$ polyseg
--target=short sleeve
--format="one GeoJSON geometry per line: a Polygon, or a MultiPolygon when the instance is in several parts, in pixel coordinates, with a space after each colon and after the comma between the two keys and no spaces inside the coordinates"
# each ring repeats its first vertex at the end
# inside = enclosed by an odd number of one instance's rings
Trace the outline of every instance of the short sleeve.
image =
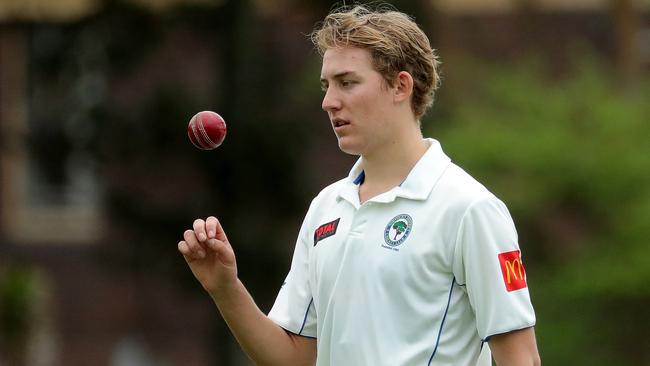
{"type": "Polygon", "coordinates": [[[273,321],[284,329],[296,334],[309,337],[316,337],[316,315],[311,288],[309,282],[309,264],[310,238],[308,224],[309,211],[303,223],[298,236],[290,270],[279,292],[275,302],[268,316],[273,321]]]}
{"type": "Polygon", "coordinates": [[[453,271],[458,283],[465,286],[472,307],[475,314],[479,336],[485,341],[492,335],[500,334],[533,326],[536,320],[527,285],[524,266],[513,221],[505,205],[495,197],[491,196],[473,203],[466,212],[460,225],[455,249],[453,271]]]}

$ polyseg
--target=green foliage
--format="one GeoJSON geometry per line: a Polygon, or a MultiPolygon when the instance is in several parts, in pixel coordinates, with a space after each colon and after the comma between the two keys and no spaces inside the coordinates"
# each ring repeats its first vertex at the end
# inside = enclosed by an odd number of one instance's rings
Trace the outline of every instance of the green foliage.
{"type": "Polygon", "coordinates": [[[13,266],[0,271],[0,340],[4,340],[5,344],[13,344],[22,340],[27,334],[29,330],[29,321],[31,313],[31,304],[33,300],[33,279],[30,272],[25,269],[13,266]]]}
{"type": "Polygon", "coordinates": [[[395,222],[395,225],[394,223],[393,228],[400,232],[400,233],[404,231],[405,231],[406,227],[407,226],[405,222],[401,221],[397,221],[399,222],[395,222]]]}
{"type": "Polygon", "coordinates": [[[634,90],[623,90],[611,79],[611,71],[585,57],[576,63],[572,76],[549,80],[541,68],[530,62],[514,66],[465,66],[448,76],[440,104],[446,105],[440,116],[433,113],[430,134],[438,138],[452,158],[505,201],[511,210],[517,224],[529,271],[532,295],[538,312],[540,348],[547,363],[584,365],[639,364],[648,361],[637,345],[649,342],[646,311],[626,312],[626,308],[633,308],[650,298],[650,250],[646,242],[650,234],[650,122],[650,80],[639,80],[634,90]],[[616,338],[623,325],[636,341],[625,343],[616,338]]]}

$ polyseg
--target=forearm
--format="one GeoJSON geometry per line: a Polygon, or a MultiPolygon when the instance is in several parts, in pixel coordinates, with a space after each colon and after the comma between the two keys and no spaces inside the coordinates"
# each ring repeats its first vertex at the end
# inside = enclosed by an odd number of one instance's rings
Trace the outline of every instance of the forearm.
{"type": "Polygon", "coordinates": [[[489,344],[492,354],[497,366],[540,366],[541,362],[537,348],[533,327],[494,336],[490,339],[489,344]]]}
{"type": "Polygon", "coordinates": [[[286,365],[290,364],[301,365],[312,365],[315,357],[315,346],[311,349],[300,336],[291,335],[271,320],[259,309],[241,281],[237,280],[231,288],[216,296],[211,295],[222,316],[245,353],[258,365],[286,365]]]}
{"type": "Polygon", "coordinates": [[[498,357],[500,358],[495,357],[495,362],[497,366],[540,366],[541,362],[538,355],[526,354],[521,353],[519,354],[514,354],[506,356],[498,357]]]}

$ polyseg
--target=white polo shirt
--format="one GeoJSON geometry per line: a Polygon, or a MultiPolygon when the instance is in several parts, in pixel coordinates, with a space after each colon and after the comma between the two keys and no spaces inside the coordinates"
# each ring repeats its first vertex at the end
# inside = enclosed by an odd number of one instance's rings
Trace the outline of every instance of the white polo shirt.
{"type": "Polygon", "coordinates": [[[436,140],[428,139],[430,147],[400,186],[360,204],[357,190],[363,178],[360,159],[352,169],[348,177],[325,188],[312,202],[299,233],[290,271],[268,317],[286,330],[304,336],[317,338],[317,366],[490,365],[489,357],[478,357],[489,336],[534,326],[535,318],[526,283],[515,227],[505,205],[482,185],[449,160],[436,140]]]}

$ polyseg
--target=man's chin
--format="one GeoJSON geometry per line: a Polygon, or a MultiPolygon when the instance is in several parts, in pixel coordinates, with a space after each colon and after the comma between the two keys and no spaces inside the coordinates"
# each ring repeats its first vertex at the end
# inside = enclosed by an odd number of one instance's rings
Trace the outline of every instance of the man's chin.
{"type": "Polygon", "coordinates": [[[349,139],[343,138],[338,138],[338,145],[340,150],[345,153],[351,155],[361,155],[361,150],[358,145],[352,143],[349,139]]]}

